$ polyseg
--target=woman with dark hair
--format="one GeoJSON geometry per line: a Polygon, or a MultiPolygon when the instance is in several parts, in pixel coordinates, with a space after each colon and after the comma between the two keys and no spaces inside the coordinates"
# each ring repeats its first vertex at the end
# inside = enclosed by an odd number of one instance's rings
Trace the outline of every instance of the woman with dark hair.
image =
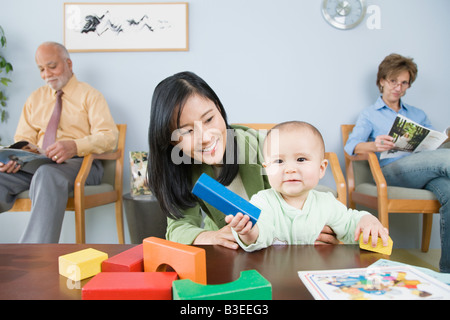
{"type": "MultiPolygon", "coordinates": [[[[402,98],[417,76],[417,66],[412,59],[396,54],[391,54],[384,59],[379,66],[376,83],[381,95],[373,105],[363,110],[358,118],[354,128],[346,144],[345,149],[348,154],[353,154],[369,152],[376,152],[378,156],[380,152],[391,150],[394,146],[393,139],[388,133],[398,114],[402,115],[428,128],[433,128],[425,112],[403,102],[402,98]]],[[[380,159],[380,165],[385,178],[388,185],[429,190],[434,193],[441,205],[440,211],[441,219],[441,253],[440,268],[441,272],[450,272],[450,148],[440,148],[436,150],[401,155],[397,157],[380,159]]]]}
{"type": "Polygon", "coordinates": [[[194,196],[191,191],[194,184],[202,173],[206,173],[246,199],[258,191],[269,187],[267,177],[262,174],[259,146],[264,138],[259,132],[240,126],[230,126],[227,122],[227,115],[219,98],[205,81],[192,72],[181,72],[165,79],[155,89],[152,102],[149,131],[149,146],[148,179],[150,188],[158,200],[162,210],[168,216],[167,239],[185,244],[217,244],[236,249],[237,245],[225,220],[225,215],[213,207],[194,196]],[[248,161],[238,159],[238,155],[246,157],[248,161]]]}
{"type": "MultiPolygon", "coordinates": [[[[206,82],[195,74],[190,72],[182,72],[164,79],[155,89],[152,100],[149,130],[149,146],[148,179],[150,188],[158,200],[162,210],[168,217],[166,236],[167,240],[188,244],[216,244],[235,249],[239,248],[225,220],[225,215],[209,204],[194,196],[191,192],[193,186],[202,173],[208,174],[245,199],[250,199],[253,194],[270,187],[267,177],[263,172],[262,163],[263,159],[261,148],[266,133],[236,125],[230,126],[227,121],[227,117],[224,107],[215,93],[206,82]]],[[[317,241],[332,243],[337,242],[336,238],[330,236],[331,230],[326,228],[317,241]]]]}

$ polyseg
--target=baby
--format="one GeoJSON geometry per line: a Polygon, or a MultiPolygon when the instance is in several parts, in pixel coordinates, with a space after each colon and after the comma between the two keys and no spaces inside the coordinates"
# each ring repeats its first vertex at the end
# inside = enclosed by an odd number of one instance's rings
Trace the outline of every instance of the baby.
{"type": "Polygon", "coordinates": [[[377,237],[381,238],[384,246],[388,246],[388,232],[377,219],[368,212],[349,209],[335,198],[332,194],[314,190],[320,180],[325,174],[328,162],[324,157],[325,151],[324,142],[321,134],[315,127],[307,123],[298,121],[292,121],[278,124],[268,132],[263,148],[265,169],[272,188],[261,191],[251,198],[251,203],[261,209],[261,213],[257,223],[253,227],[248,216],[239,213],[235,216],[230,215],[226,217],[226,221],[232,229],[234,236],[241,247],[247,251],[255,251],[276,244],[313,244],[326,224],[331,227],[339,240],[345,243],[357,243],[361,232],[363,233],[363,240],[365,244],[372,234],[372,246],[376,247],[377,237]]]}

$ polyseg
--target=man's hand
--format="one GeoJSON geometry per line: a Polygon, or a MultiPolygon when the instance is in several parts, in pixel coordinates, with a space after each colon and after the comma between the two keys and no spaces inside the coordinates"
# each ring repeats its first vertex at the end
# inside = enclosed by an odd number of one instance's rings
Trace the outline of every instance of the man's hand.
{"type": "Polygon", "coordinates": [[[46,156],[54,161],[59,164],[64,162],[64,161],[73,157],[77,155],[77,147],[75,141],[69,140],[65,140],[61,141],[58,141],[51,145],[46,149],[46,156]]]}
{"type": "Polygon", "coordinates": [[[318,245],[319,244],[339,244],[339,240],[336,237],[336,235],[332,229],[328,226],[324,226],[324,227],[320,234],[316,240],[314,244],[318,245]]]}
{"type": "Polygon", "coordinates": [[[17,173],[20,169],[20,165],[15,161],[9,161],[8,163],[4,164],[0,162],[0,172],[11,173],[17,173]]]}

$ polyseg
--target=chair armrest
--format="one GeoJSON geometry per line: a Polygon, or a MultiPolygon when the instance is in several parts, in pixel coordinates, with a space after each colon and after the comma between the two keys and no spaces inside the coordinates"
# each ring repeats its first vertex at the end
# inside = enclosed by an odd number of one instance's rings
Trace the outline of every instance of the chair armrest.
{"type": "Polygon", "coordinates": [[[336,185],[337,196],[338,200],[342,202],[343,204],[347,205],[347,191],[345,179],[341,168],[339,162],[337,155],[333,152],[326,152],[324,157],[328,160],[336,185]]]}
{"type": "Polygon", "coordinates": [[[79,171],[75,180],[74,191],[74,195],[80,194],[84,194],[84,187],[92,165],[92,163],[95,159],[104,160],[115,160],[120,159],[121,155],[121,150],[117,150],[113,152],[109,152],[101,154],[89,154],[83,158],[83,161],[79,171]]]}
{"type": "Polygon", "coordinates": [[[83,161],[79,171],[75,180],[74,189],[74,197],[79,197],[83,198],[84,194],[84,188],[86,180],[88,176],[94,159],[94,155],[93,154],[89,154],[83,158],[83,161]]]}
{"type": "Polygon", "coordinates": [[[377,186],[379,185],[386,188],[387,184],[383,174],[377,157],[374,152],[370,152],[368,153],[367,153],[369,165],[375,182],[377,186]]]}
{"type": "Polygon", "coordinates": [[[388,199],[387,192],[387,184],[383,174],[377,157],[374,152],[369,152],[368,154],[367,152],[369,165],[374,180],[377,188],[378,198],[378,202],[386,203],[388,199]]]}
{"type": "Polygon", "coordinates": [[[109,160],[116,160],[120,158],[121,157],[121,153],[120,150],[117,150],[113,152],[108,152],[100,154],[92,154],[90,155],[94,158],[92,159],[109,160]]]}
{"type": "Polygon", "coordinates": [[[368,157],[369,159],[368,153],[362,153],[353,155],[349,155],[348,153],[344,151],[344,157],[350,161],[357,161],[368,160],[368,157]]]}
{"type": "Polygon", "coordinates": [[[370,152],[352,155],[347,154],[344,150],[345,157],[350,161],[361,161],[365,160],[368,161],[371,172],[376,185],[377,189],[379,195],[385,194],[387,199],[387,184],[381,169],[378,158],[374,152],[370,152]]]}

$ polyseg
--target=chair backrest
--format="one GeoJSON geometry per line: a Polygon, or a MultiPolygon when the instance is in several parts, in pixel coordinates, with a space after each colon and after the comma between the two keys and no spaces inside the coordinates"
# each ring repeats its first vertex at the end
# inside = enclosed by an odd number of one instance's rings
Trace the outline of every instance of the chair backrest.
{"type": "Polygon", "coordinates": [[[276,123],[238,123],[235,125],[240,125],[244,126],[257,130],[270,130],[274,125],[275,127],[276,123]]]}
{"type": "Polygon", "coordinates": [[[114,185],[115,177],[115,165],[117,160],[100,160],[103,166],[104,172],[102,180],[102,183],[106,183],[112,185],[114,185]]]}
{"type": "Polygon", "coordinates": [[[116,152],[118,151],[122,153],[118,160],[101,160],[104,170],[102,181],[104,183],[114,185],[119,183],[119,181],[116,181],[116,175],[118,175],[120,181],[120,185],[122,185],[122,175],[124,160],[125,139],[127,124],[116,124],[119,131],[119,137],[116,152]]]}
{"type": "Polygon", "coordinates": [[[341,125],[341,129],[342,135],[343,143],[344,147],[346,143],[349,137],[349,136],[353,129],[355,125],[353,124],[345,124],[341,125]]]}
{"type": "MultiPolygon", "coordinates": [[[[355,187],[356,186],[362,183],[375,183],[372,175],[368,161],[357,161],[351,162],[346,156],[345,158],[347,177],[347,182],[349,189],[353,181],[355,187]]],[[[341,130],[343,143],[343,147],[344,147],[355,125],[353,124],[345,124],[341,126],[341,130]]]]}

